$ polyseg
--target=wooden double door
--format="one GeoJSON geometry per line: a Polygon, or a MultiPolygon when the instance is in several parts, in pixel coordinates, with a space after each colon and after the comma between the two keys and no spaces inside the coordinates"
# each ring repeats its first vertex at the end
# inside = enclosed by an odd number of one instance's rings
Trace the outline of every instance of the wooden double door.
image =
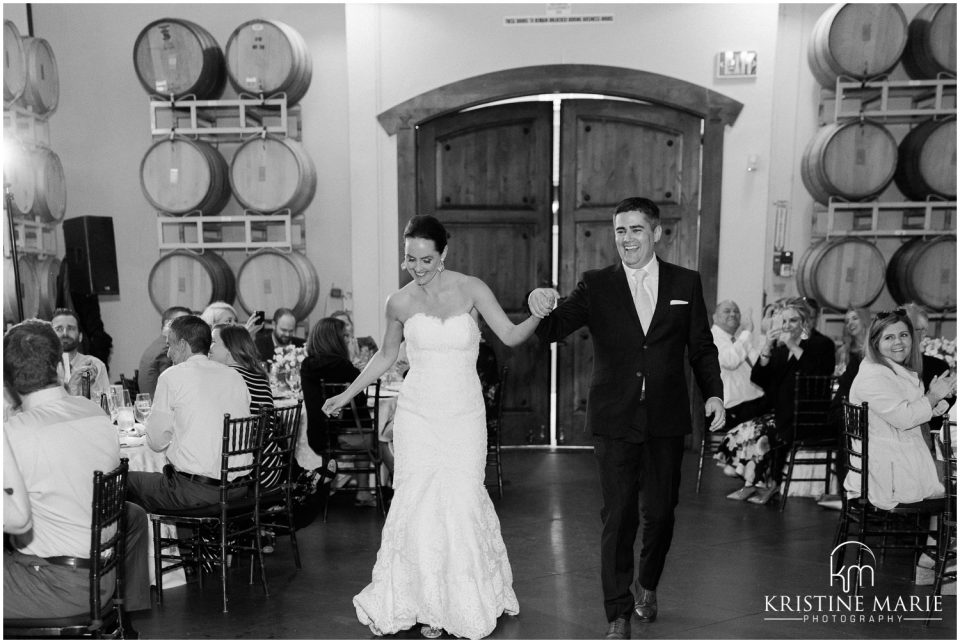
{"type": "MultiPolygon", "coordinates": [[[[447,266],[485,280],[510,318],[518,322],[527,316],[526,295],[534,288],[551,284],[554,248],[558,256],[558,288],[563,296],[573,289],[583,271],[612,264],[619,259],[613,236],[612,213],[616,203],[627,196],[646,196],[659,204],[664,232],[656,250],[663,260],[697,268],[700,202],[701,118],[680,111],[635,101],[578,99],[561,101],[559,129],[554,126],[553,102],[518,102],[465,111],[425,122],[417,130],[417,213],[437,215],[451,233],[447,266]],[[554,139],[559,135],[559,186],[554,186],[554,139]],[[558,235],[554,245],[554,207],[558,235]]],[[[487,329],[482,333],[509,372],[504,401],[503,444],[550,444],[551,362],[549,346],[535,339],[510,350],[487,329]]],[[[557,354],[556,409],[558,445],[589,445],[592,439],[583,429],[592,365],[592,347],[588,329],[582,328],[559,343],[557,354]]]]}

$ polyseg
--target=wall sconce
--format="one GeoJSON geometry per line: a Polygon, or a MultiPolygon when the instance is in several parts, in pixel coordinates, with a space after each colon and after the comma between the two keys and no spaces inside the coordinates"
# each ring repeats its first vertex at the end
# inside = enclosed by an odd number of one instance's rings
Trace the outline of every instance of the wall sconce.
{"type": "Polygon", "coordinates": [[[749,155],[747,159],[746,172],[753,172],[757,171],[759,163],[759,156],[754,154],[755,155],[749,155]]]}

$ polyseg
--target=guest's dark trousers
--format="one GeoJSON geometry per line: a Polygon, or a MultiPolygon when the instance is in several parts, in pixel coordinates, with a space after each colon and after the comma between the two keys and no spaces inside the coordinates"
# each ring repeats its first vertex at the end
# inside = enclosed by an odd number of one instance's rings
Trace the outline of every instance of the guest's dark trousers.
{"type": "Polygon", "coordinates": [[[630,586],[635,582],[644,589],[656,590],[673,535],[675,509],[679,496],[680,468],[683,450],[683,437],[650,438],[641,443],[595,435],[595,456],[598,463],[602,495],[601,578],[607,620],[612,621],[633,609],[635,598],[630,586]],[[634,543],[642,520],[640,561],[636,578],[634,568],[634,543]]]}

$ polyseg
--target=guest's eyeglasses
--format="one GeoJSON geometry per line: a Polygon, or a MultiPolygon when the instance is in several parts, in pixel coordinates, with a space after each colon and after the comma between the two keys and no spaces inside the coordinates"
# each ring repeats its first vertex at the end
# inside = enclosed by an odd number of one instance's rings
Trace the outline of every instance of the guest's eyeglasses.
{"type": "Polygon", "coordinates": [[[897,308],[891,311],[877,312],[876,317],[879,321],[887,318],[891,316],[906,318],[908,313],[902,308],[897,308]]]}

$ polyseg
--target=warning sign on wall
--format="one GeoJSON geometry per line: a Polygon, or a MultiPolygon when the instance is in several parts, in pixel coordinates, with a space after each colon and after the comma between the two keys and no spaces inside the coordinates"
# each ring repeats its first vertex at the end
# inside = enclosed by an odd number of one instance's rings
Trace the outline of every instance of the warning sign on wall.
{"type": "Polygon", "coordinates": [[[548,25],[583,24],[608,24],[613,23],[615,17],[611,14],[595,14],[593,15],[554,15],[532,16],[509,16],[504,18],[504,25],[509,26],[548,25]]]}

